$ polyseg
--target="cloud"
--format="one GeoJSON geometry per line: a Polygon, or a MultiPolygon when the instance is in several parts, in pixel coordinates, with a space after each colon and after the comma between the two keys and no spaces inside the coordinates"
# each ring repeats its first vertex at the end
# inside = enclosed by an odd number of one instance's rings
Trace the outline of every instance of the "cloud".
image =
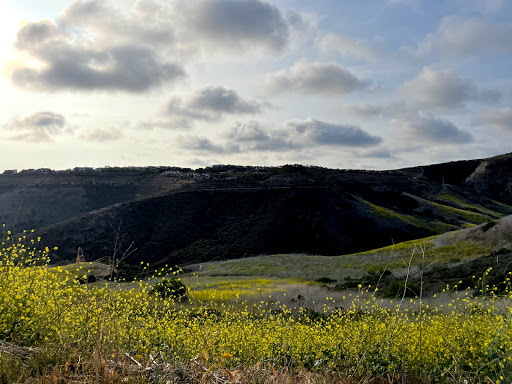
{"type": "Polygon", "coordinates": [[[476,125],[485,125],[490,126],[498,130],[505,131],[512,131],[512,108],[503,108],[499,109],[489,109],[483,112],[474,119],[473,124],[476,125]]]}
{"type": "Polygon", "coordinates": [[[190,135],[188,136],[180,136],[177,141],[178,145],[182,148],[194,151],[195,152],[223,153],[228,152],[239,152],[239,149],[233,145],[228,148],[221,145],[215,144],[209,139],[205,137],[200,137],[196,135],[190,135]]]}
{"type": "Polygon", "coordinates": [[[364,131],[360,128],[352,125],[344,125],[324,122],[311,118],[303,120],[291,120],[285,123],[286,129],[290,131],[294,141],[319,145],[335,146],[364,147],[374,146],[382,143],[382,138],[377,136],[373,136],[364,131]]]}
{"type": "Polygon", "coordinates": [[[352,115],[363,117],[373,117],[382,116],[386,112],[386,108],[380,105],[360,104],[353,104],[355,105],[350,105],[343,107],[344,111],[352,115]]]}
{"type": "Polygon", "coordinates": [[[453,16],[446,16],[441,21],[436,31],[430,34],[418,45],[416,53],[418,56],[422,56],[439,53],[449,57],[460,58],[476,56],[486,52],[494,52],[492,53],[506,52],[511,50],[510,42],[512,39],[512,23],[498,23],[492,24],[482,19],[463,19],[453,16]]]}
{"type": "Polygon", "coordinates": [[[44,111],[42,112],[38,112],[24,118],[14,117],[4,124],[3,127],[7,132],[7,140],[21,141],[38,143],[45,142],[53,142],[53,136],[61,134],[65,131],[67,123],[64,116],[54,112],[44,111]]]}
{"type": "Polygon", "coordinates": [[[177,118],[165,120],[150,120],[140,121],[135,125],[135,129],[140,130],[165,129],[172,129],[170,130],[179,129],[187,129],[191,128],[191,123],[189,119],[181,118],[177,117],[177,118]]]}
{"type": "Polygon", "coordinates": [[[262,126],[259,122],[255,121],[250,121],[246,123],[238,123],[230,129],[228,136],[231,139],[237,142],[267,142],[271,140],[271,135],[269,131],[262,126]]]}
{"type": "Polygon", "coordinates": [[[113,6],[113,2],[108,0],[78,0],[67,7],[59,17],[59,22],[65,30],[72,28],[78,28],[93,34],[96,44],[108,44],[113,39],[119,43],[138,44],[153,46],[169,46],[175,41],[175,33],[173,25],[165,15],[172,10],[169,6],[162,2],[149,0],[136,1],[131,11],[126,12],[113,6]]]}
{"type": "Polygon", "coordinates": [[[106,142],[115,141],[120,139],[124,137],[123,132],[118,128],[114,127],[110,129],[96,129],[90,132],[84,133],[80,136],[83,140],[93,142],[106,142]]]}
{"type": "Polygon", "coordinates": [[[452,72],[437,72],[425,67],[420,74],[414,79],[403,84],[401,91],[405,99],[415,101],[420,107],[446,110],[463,108],[467,102],[474,102],[486,104],[494,104],[500,100],[501,95],[498,91],[490,90],[480,90],[471,80],[463,78],[452,72]]]}
{"type": "Polygon", "coordinates": [[[295,152],[316,147],[370,147],[378,145],[383,141],[380,137],[370,135],[358,127],[324,122],[310,118],[303,120],[292,120],[285,122],[279,128],[273,128],[254,120],[243,123],[237,123],[222,134],[224,140],[218,144],[212,142],[209,138],[192,135],[180,137],[178,141],[180,148],[196,151],[216,153],[274,152],[290,151],[295,152]]]}
{"type": "Polygon", "coordinates": [[[261,48],[273,52],[282,52],[289,42],[292,29],[302,29],[307,28],[307,22],[296,12],[292,12],[285,15],[276,7],[264,1],[258,0],[181,0],[176,7],[176,11],[179,15],[188,36],[217,48],[221,47],[230,51],[251,50],[261,48]]]}
{"type": "Polygon", "coordinates": [[[419,114],[412,114],[391,120],[390,125],[401,134],[408,138],[415,145],[426,143],[433,144],[451,144],[460,145],[469,143],[474,141],[472,136],[469,132],[462,130],[448,120],[443,119],[430,116],[423,116],[419,114]]]}
{"type": "Polygon", "coordinates": [[[15,46],[21,55],[19,60],[8,63],[7,70],[13,83],[18,86],[38,91],[79,90],[93,90],[143,92],[168,82],[174,82],[185,76],[185,70],[181,65],[167,58],[162,47],[165,43],[170,44],[173,40],[173,34],[169,22],[163,23],[155,16],[148,22],[134,11],[126,14],[111,6],[109,2],[97,1],[77,1],[65,10],[56,23],[49,20],[43,20],[27,23],[18,31],[15,46]]]}
{"type": "Polygon", "coordinates": [[[337,52],[343,56],[360,58],[370,62],[378,61],[380,54],[377,53],[378,49],[368,41],[345,37],[333,34],[326,34],[316,41],[316,47],[323,53],[328,53],[333,51],[337,52]]]}
{"type": "Polygon", "coordinates": [[[166,113],[170,115],[187,119],[197,120],[216,121],[220,120],[223,114],[255,114],[260,112],[263,104],[256,100],[243,98],[234,90],[220,86],[208,85],[193,92],[188,96],[184,98],[178,97],[172,97],[166,106],[166,113]]]}
{"type": "Polygon", "coordinates": [[[385,159],[392,159],[396,157],[387,150],[385,149],[374,149],[376,150],[372,150],[365,152],[361,153],[362,156],[370,158],[385,159]]]}
{"type": "Polygon", "coordinates": [[[229,140],[230,143],[235,144],[242,152],[253,151],[279,151],[286,150],[299,149],[303,146],[299,143],[293,142],[289,133],[285,128],[273,129],[266,126],[257,121],[252,120],[244,123],[236,123],[225,135],[229,140]]]}
{"type": "Polygon", "coordinates": [[[272,93],[280,93],[290,91],[296,91],[313,94],[323,94],[330,95],[335,94],[344,95],[365,87],[369,85],[369,81],[362,81],[346,69],[334,62],[312,62],[302,59],[288,69],[273,73],[267,74],[265,82],[268,90],[272,93]]]}

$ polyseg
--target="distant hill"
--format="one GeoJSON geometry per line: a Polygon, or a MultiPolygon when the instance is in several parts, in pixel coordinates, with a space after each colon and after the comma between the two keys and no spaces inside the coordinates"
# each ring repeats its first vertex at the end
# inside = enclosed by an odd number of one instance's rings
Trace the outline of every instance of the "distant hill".
{"type": "Polygon", "coordinates": [[[495,220],[512,213],[512,153],[492,158],[454,162],[388,171],[337,170],[296,165],[269,167],[218,166],[196,170],[161,168],[153,172],[113,172],[66,173],[38,175],[0,175],[0,220],[19,233],[23,229],[35,229],[45,245],[60,247],[52,256],[54,262],[73,260],[80,245],[87,259],[92,260],[113,254],[117,240],[118,257],[132,244],[131,262],[148,261],[159,264],[184,264],[276,253],[301,253],[325,255],[337,255],[365,251],[403,241],[438,234],[495,220]]]}

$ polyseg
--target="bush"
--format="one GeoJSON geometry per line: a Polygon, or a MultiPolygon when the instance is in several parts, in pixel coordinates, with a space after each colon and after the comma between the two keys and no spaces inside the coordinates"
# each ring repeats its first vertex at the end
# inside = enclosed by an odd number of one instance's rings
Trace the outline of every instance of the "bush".
{"type": "MultiPolygon", "coordinates": [[[[390,284],[387,292],[385,296],[392,298],[396,298],[400,297],[404,295],[405,281],[401,281],[393,280],[390,284]]],[[[407,284],[407,288],[405,291],[405,297],[415,297],[419,295],[420,289],[419,285],[413,282],[409,281],[407,284]]]]}
{"type": "Polygon", "coordinates": [[[337,280],[332,279],[327,277],[322,277],[315,280],[317,281],[317,282],[325,284],[333,284],[337,283],[337,280]]]}
{"type": "Polygon", "coordinates": [[[174,299],[178,301],[183,301],[187,299],[187,289],[185,285],[178,279],[175,278],[171,279],[164,279],[160,282],[154,285],[150,293],[156,294],[164,299],[170,298],[174,299]]]}

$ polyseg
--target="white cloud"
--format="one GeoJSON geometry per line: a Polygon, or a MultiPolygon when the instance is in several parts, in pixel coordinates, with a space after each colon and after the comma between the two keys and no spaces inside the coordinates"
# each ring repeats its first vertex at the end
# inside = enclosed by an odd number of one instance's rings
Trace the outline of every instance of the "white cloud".
{"type": "Polygon", "coordinates": [[[303,120],[294,119],[286,122],[285,126],[289,131],[293,141],[305,142],[314,145],[320,145],[358,147],[358,146],[365,147],[379,145],[383,140],[377,136],[373,136],[364,131],[360,128],[352,125],[347,125],[323,122],[312,118],[303,120]]]}
{"type": "Polygon", "coordinates": [[[16,116],[7,121],[3,126],[7,133],[7,140],[11,140],[37,143],[44,142],[52,142],[54,136],[67,132],[71,133],[71,128],[67,129],[67,123],[65,118],[63,115],[53,112],[45,111],[43,112],[38,112],[24,118],[16,116]]]}
{"type": "Polygon", "coordinates": [[[89,132],[83,133],[80,136],[80,138],[86,141],[95,142],[106,142],[115,141],[120,139],[124,137],[124,135],[121,129],[113,127],[109,129],[100,129],[98,128],[89,132]]]}
{"type": "Polygon", "coordinates": [[[441,21],[436,31],[428,35],[423,42],[419,44],[416,54],[420,56],[439,53],[448,57],[461,58],[479,55],[486,52],[510,52],[512,49],[510,42],[512,39],[512,23],[497,23],[493,24],[483,19],[464,19],[454,16],[446,16],[441,21]]]}
{"type": "Polygon", "coordinates": [[[410,113],[410,114],[391,120],[390,125],[399,135],[403,135],[411,141],[411,145],[420,145],[422,148],[425,144],[446,144],[463,145],[472,142],[474,139],[470,133],[457,127],[455,124],[447,120],[430,116],[425,116],[418,114],[410,113]]]}
{"type": "Polygon", "coordinates": [[[212,85],[208,85],[194,91],[186,97],[173,96],[166,106],[165,111],[168,115],[188,120],[190,124],[192,120],[219,121],[224,114],[255,114],[260,112],[263,104],[255,99],[243,98],[234,90],[220,86],[212,85]]]}
{"type": "Polygon", "coordinates": [[[406,100],[411,100],[415,102],[422,108],[428,108],[446,110],[462,108],[469,102],[474,102],[486,104],[493,104],[499,101],[501,95],[498,91],[490,90],[480,90],[471,80],[463,78],[452,72],[440,72],[434,71],[428,68],[424,68],[420,74],[415,78],[403,84],[400,92],[406,100]]]}
{"type": "Polygon", "coordinates": [[[39,91],[74,90],[93,90],[142,92],[164,83],[176,81],[184,76],[185,72],[182,66],[162,56],[154,45],[158,43],[153,34],[146,35],[139,24],[126,23],[118,24],[119,11],[103,6],[103,2],[96,1],[76,2],[64,11],[61,24],[46,20],[27,23],[18,31],[16,45],[17,50],[22,53],[22,60],[8,63],[7,70],[13,83],[21,87],[39,91]]]}
{"type": "Polygon", "coordinates": [[[475,125],[479,125],[490,126],[498,130],[505,131],[512,131],[512,108],[503,108],[499,109],[489,109],[484,111],[475,118],[473,122],[475,125]]]}
{"type": "Polygon", "coordinates": [[[201,48],[215,54],[222,52],[228,52],[238,57],[248,52],[261,51],[266,51],[270,53],[282,53],[290,43],[292,34],[309,28],[309,21],[299,13],[294,11],[283,12],[272,4],[262,0],[180,0],[174,3],[174,15],[179,28],[178,44],[188,45],[192,41],[201,48]]]}
{"type": "Polygon", "coordinates": [[[313,94],[325,94],[329,95],[336,94],[343,95],[368,86],[371,82],[361,80],[349,71],[337,63],[333,62],[312,62],[302,59],[288,69],[266,75],[265,84],[270,93],[274,93],[291,92],[296,91],[313,94]]]}

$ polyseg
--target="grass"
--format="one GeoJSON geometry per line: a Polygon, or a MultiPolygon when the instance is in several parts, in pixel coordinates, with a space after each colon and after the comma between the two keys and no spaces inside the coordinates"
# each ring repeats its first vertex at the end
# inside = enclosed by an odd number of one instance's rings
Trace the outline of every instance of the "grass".
{"type": "MultiPolygon", "coordinates": [[[[369,251],[339,256],[320,256],[297,254],[279,254],[200,264],[196,273],[199,277],[220,276],[224,279],[233,278],[237,276],[263,276],[267,278],[301,278],[311,280],[315,280],[321,277],[326,277],[340,282],[348,277],[359,278],[363,276],[369,271],[387,268],[399,275],[404,273],[407,262],[414,247],[419,245],[423,245],[431,263],[447,263],[454,259],[467,260],[489,254],[493,248],[487,244],[476,241],[464,240],[453,240],[455,244],[447,244],[441,239],[450,235],[450,234],[427,237],[422,239],[408,241],[369,251]]],[[[423,261],[416,257],[412,262],[412,266],[416,269],[423,261]]]]}
{"type": "Polygon", "coordinates": [[[438,194],[434,196],[434,198],[454,204],[459,208],[464,210],[468,210],[476,211],[484,215],[495,218],[499,218],[503,216],[503,214],[494,211],[477,204],[469,202],[460,196],[448,191],[443,192],[438,194]]]}
{"type": "Polygon", "coordinates": [[[512,206],[505,204],[501,202],[495,200],[489,199],[491,202],[498,206],[502,209],[503,209],[508,213],[512,213],[512,206]]]}
{"type": "Polygon", "coordinates": [[[225,276],[196,275],[185,275],[180,279],[190,288],[190,298],[195,301],[203,303],[212,303],[241,301],[245,301],[249,300],[256,301],[266,300],[269,295],[286,293],[291,287],[302,286],[307,286],[315,284],[305,279],[291,278],[266,278],[260,277],[238,276],[232,278],[225,276]]]}
{"type": "Polygon", "coordinates": [[[390,209],[380,206],[374,204],[357,196],[352,196],[357,200],[368,205],[372,210],[375,216],[382,217],[388,219],[394,219],[418,227],[427,229],[436,233],[441,233],[460,228],[454,225],[437,221],[432,221],[421,218],[411,215],[401,214],[390,209]]]}

